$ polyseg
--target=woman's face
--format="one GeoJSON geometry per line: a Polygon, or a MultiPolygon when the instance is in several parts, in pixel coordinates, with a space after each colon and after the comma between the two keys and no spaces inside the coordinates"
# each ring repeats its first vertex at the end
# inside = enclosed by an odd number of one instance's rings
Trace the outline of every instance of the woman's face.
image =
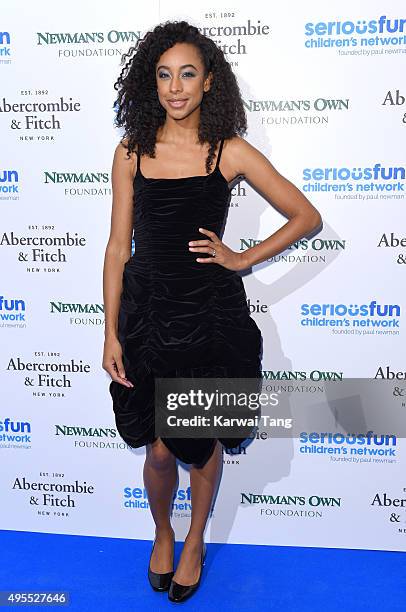
{"type": "Polygon", "coordinates": [[[168,115],[178,120],[186,117],[199,107],[204,93],[210,86],[210,75],[204,80],[204,65],[195,46],[189,43],[177,43],[161,55],[156,65],[156,76],[158,99],[168,115]]]}

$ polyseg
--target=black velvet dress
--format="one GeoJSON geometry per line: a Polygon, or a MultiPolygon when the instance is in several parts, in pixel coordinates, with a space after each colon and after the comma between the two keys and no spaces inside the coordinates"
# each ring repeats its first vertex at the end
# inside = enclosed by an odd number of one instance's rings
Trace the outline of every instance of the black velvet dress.
{"type": "MultiPolygon", "coordinates": [[[[261,360],[262,338],[259,328],[249,313],[244,285],[239,274],[214,263],[206,264],[195,261],[197,257],[211,257],[208,253],[189,251],[188,241],[208,238],[197,229],[201,227],[214,231],[221,240],[231,193],[228,184],[219,167],[223,143],[221,139],[215,168],[210,174],[179,178],[146,178],[141,172],[139,155],[134,182],[133,236],[135,241],[135,252],[125,264],[118,322],[118,335],[123,351],[123,363],[127,378],[135,385],[132,389],[111,380],[109,389],[112,397],[117,429],[121,437],[130,447],[137,448],[155,440],[154,397],[154,377],[244,377],[261,378],[261,360]]],[[[161,438],[165,444],[176,457],[186,463],[204,464],[212,454],[215,444],[214,438],[161,438]]],[[[235,448],[243,439],[218,438],[226,448],[235,448]]]]}

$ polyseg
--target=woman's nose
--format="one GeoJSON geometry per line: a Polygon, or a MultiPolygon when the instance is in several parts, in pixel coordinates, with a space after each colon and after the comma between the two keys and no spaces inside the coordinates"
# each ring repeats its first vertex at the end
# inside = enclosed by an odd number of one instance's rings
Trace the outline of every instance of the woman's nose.
{"type": "Polygon", "coordinates": [[[175,92],[179,91],[183,88],[182,87],[181,81],[179,77],[174,77],[171,79],[170,86],[170,91],[175,92]]]}

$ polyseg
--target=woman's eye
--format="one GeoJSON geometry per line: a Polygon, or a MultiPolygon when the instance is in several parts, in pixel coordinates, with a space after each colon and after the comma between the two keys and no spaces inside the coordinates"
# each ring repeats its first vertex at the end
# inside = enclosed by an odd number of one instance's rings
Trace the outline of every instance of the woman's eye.
{"type": "MultiPolygon", "coordinates": [[[[188,71],[181,74],[188,76],[189,77],[193,77],[196,75],[193,73],[188,71]]],[[[158,73],[159,78],[165,77],[170,75],[166,74],[168,73],[158,73]]]]}

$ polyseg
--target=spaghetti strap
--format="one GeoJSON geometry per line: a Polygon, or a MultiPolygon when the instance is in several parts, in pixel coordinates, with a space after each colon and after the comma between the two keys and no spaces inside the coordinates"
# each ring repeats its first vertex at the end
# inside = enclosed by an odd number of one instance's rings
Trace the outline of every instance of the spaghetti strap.
{"type": "Polygon", "coordinates": [[[217,157],[216,165],[215,167],[216,169],[219,165],[220,160],[223,147],[224,141],[224,139],[221,139],[220,145],[217,157]]]}
{"type": "Polygon", "coordinates": [[[140,172],[140,157],[138,153],[138,143],[137,146],[135,150],[137,158],[137,162],[136,173],[140,172]]]}

